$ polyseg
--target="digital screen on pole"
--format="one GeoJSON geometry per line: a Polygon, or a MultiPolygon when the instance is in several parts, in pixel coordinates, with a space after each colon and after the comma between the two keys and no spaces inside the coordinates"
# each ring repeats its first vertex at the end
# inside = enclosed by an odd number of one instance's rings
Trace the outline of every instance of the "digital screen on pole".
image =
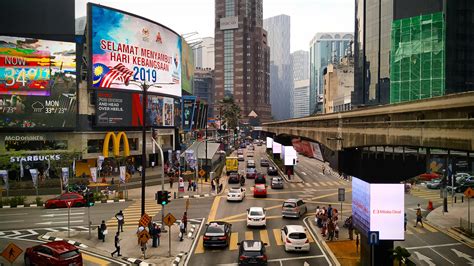
{"type": "Polygon", "coordinates": [[[266,148],[268,149],[272,149],[273,145],[273,139],[274,138],[266,137],[266,148]]]}
{"type": "Polygon", "coordinates": [[[91,62],[90,81],[92,87],[101,88],[123,89],[141,91],[141,87],[134,85],[126,86],[131,81],[136,81],[140,83],[159,84],[159,86],[150,86],[148,92],[177,96],[181,96],[181,62],[182,40],[176,33],[157,23],[138,16],[114,9],[89,3],[88,8],[91,62]]]}
{"type": "Polygon", "coordinates": [[[188,132],[192,130],[193,121],[195,109],[196,97],[194,96],[187,96],[183,97],[183,128],[185,132],[188,132]]]}
{"type": "Polygon", "coordinates": [[[282,151],[282,146],[281,144],[274,141],[273,140],[272,149],[273,154],[280,154],[282,151]]]}
{"type": "Polygon", "coordinates": [[[76,114],[76,89],[77,85],[76,76],[76,66],[75,43],[33,39],[18,37],[0,36],[0,128],[75,128],[76,114]]]}

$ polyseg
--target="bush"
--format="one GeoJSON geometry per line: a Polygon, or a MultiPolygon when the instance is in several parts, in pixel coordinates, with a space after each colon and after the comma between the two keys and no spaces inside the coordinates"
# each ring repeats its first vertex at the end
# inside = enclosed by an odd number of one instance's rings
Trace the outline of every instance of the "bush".
{"type": "Polygon", "coordinates": [[[4,206],[9,206],[10,204],[10,199],[8,198],[4,198],[3,197],[2,202],[0,202],[1,205],[4,206]]]}
{"type": "Polygon", "coordinates": [[[23,205],[25,204],[26,196],[16,196],[11,198],[10,199],[10,206],[13,207],[17,207],[19,205],[23,205]]]}
{"type": "Polygon", "coordinates": [[[42,206],[43,205],[43,201],[42,201],[41,197],[36,197],[35,202],[37,205],[38,206],[42,206]]]}
{"type": "Polygon", "coordinates": [[[101,201],[107,198],[106,197],[106,196],[99,192],[94,192],[93,197],[95,202],[96,201],[101,201]]]}

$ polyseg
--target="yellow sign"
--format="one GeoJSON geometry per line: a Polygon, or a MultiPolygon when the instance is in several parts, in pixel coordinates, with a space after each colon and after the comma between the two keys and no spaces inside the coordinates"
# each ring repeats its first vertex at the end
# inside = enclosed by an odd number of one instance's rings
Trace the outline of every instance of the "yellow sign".
{"type": "Polygon", "coordinates": [[[102,152],[104,157],[108,157],[109,155],[109,148],[110,140],[112,137],[113,145],[113,155],[117,157],[120,156],[120,145],[122,141],[121,141],[123,138],[123,146],[124,156],[129,156],[130,154],[129,144],[127,136],[125,132],[119,132],[117,135],[113,132],[108,132],[105,137],[103,147],[103,152],[102,152]]]}
{"type": "Polygon", "coordinates": [[[202,169],[197,173],[202,177],[206,174],[206,171],[202,169]]]}
{"type": "Polygon", "coordinates": [[[186,213],[189,207],[190,202],[189,197],[188,199],[186,199],[185,205],[186,213]]]}
{"type": "Polygon", "coordinates": [[[148,231],[146,230],[145,230],[141,231],[141,232],[137,234],[138,240],[139,243],[141,244],[145,244],[151,237],[148,231]]]}
{"type": "Polygon", "coordinates": [[[146,212],[141,218],[139,221],[139,225],[144,227],[149,226],[147,225],[151,222],[151,218],[146,212]]]}
{"type": "Polygon", "coordinates": [[[170,213],[168,213],[164,218],[164,224],[168,226],[169,226],[173,225],[176,221],[176,218],[170,213]]]}
{"type": "Polygon", "coordinates": [[[3,251],[1,254],[1,256],[5,258],[8,262],[13,263],[23,251],[22,249],[13,243],[10,243],[3,251]]]}
{"type": "Polygon", "coordinates": [[[474,189],[473,189],[470,187],[466,189],[464,193],[465,196],[469,198],[474,197],[474,189]]]}

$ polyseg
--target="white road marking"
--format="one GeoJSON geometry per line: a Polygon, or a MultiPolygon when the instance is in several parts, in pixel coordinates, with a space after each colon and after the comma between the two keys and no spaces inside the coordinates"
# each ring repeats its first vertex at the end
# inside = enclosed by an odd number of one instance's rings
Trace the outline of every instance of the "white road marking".
{"type": "Polygon", "coordinates": [[[0,221],[0,223],[17,223],[24,222],[24,220],[11,220],[7,221],[0,221]]]}
{"type": "Polygon", "coordinates": [[[17,216],[22,215],[26,215],[29,213],[14,213],[12,214],[4,214],[0,215],[3,217],[8,216],[17,216]]]}
{"type": "MultiPolygon", "coordinates": [[[[58,214],[51,214],[41,215],[41,217],[51,217],[62,216],[66,216],[69,214],[67,213],[60,213],[58,214]]],[[[71,212],[71,215],[83,215],[86,213],[82,212],[78,213],[74,212],[71,212]]]]}
{"type": "MultiPolygon", "coordinates": [[[[51,221],[47,222],[35,223],[39,225],[43,225],[60,224],[67,224],[68,221],[66,219],[65,221],[60,221],[53,222],[51,221]]],[[[82,220],[71,220],[70,223],[81,223],[84,221],[82,220]]]]}
{"type": "Polygon", "coordinates": [[[286,261],[296,260],[307,259],[320,258],[327,257],[324,255],[314,255],[312,256],[291,257],[286,258],[272,259],[267,261],[270,262],[276,262],[281,261],[279,262],[286,261]]]}
{"type": "Polygon", "coordinates": [[[301,174],[306,175],[308,175],[304,172],[301,172],[301,174]]]}

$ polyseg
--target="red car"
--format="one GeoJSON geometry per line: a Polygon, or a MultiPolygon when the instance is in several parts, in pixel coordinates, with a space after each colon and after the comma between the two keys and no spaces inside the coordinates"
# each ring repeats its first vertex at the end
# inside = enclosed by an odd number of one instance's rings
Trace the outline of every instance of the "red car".
{"type": "Polygon", "coordinates": [[[253,194],[254,192],[254,197],[267,197],[267,192],[266,185],[262,184],[256,184],[254,187],[253,194]]]}
{"type": "Polygon", "coordinates": [[[52,242],[45,243],[33,247],[27,248],[24,257],[25,265],[36,265],[75,266],[82,266],[83,262],[82,255],[77,247],[64,241],[54,241],[52,242]]]}
{"type": "Polygon", "coordinates": [[[256,169],[254,168],[247,168],[246,177],[248,179],[254,179],[256,177],[257,173],[256,169]]]}
{"type": "Polygon", "coordinates": [[[432,179],[436,179],[442,177],[439,174],[435,173],[425,173],[420,175],[417,177],[421,180],[427,181],[431,181],[432,179]]]}
{"type": "Polygon", "coordinates": [[[45,203],[45,208],[68,208],[67,203],[68,201],[72,201],[72,203],[71,207],[82,207],[86,205],[86,201],[84,197],[80,194],[72,192],[68,193],[65,193],[55,198],[47,200],[45,203]]]}

